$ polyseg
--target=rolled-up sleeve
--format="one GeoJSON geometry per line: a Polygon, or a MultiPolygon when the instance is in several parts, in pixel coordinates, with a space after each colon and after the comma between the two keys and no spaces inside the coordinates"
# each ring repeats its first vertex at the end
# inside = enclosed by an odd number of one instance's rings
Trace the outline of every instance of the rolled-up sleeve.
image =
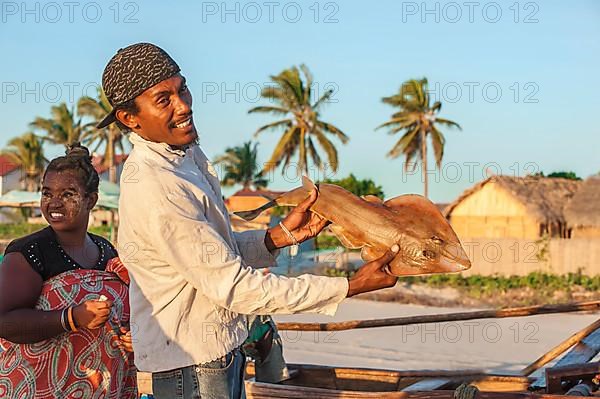
{"type": "MultiPolygon", "coordinates": [[[[193,205],[194,198],[175,198],[171,195],[166,195],[160,209],[151,215],[153,225],[159,226],[158,235],[155,239],[157,250],[168,264],[174,268],[191,284],[215,304],[235,312],[245,314],[287,314],[312,312],[333,315],[337,309],[338,305],[347,295],[348,283],[345,278],[338,278],[308,275],[291,278],[269,274],[265,275],[247,265],[245,257],[269,258],[263,251],[268,251],[261,242],[253,251],[243,250],[248,254],[239,256],[193,205]]],[[[246,242],[257,243],[264,232],[248,233],[246,242]]]]}
{"type": "Polygon", "coordinates": [[[276,250],[272,253],[266,248],[265,241],[266,230],[248,230],[250,231],[238,232],[234,232],[234,238],[241,253],[241,257],[246,264],[254,268],[265,268],[277,266],[276,258],[279,254],[279,250],[276,250]]]}

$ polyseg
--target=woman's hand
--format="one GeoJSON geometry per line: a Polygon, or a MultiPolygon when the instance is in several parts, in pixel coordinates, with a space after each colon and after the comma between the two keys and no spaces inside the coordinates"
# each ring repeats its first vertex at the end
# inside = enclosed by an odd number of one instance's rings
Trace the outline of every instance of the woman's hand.
{"type": "Polygon", "coordinates": [[[104,301],[88,300],[73,308],[73,317],[77,328],[97,329],[101,327],[109,318],[111,308],[113,303],[109,300],[104,301]]]}
{"type": "Polygon", "coordinates": [[[123,348],[125,351],[133,353],[132,337],[131,332],[128,328],[124,327],[120,327],[121,336],[120,334],[118,343],[119,347],[123,348]]]}

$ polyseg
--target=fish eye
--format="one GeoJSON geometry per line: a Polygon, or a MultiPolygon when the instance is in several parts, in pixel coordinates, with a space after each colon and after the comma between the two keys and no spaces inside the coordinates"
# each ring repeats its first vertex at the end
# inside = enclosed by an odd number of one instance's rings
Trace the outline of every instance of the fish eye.
{"type": "Polygon", "coordinates": [[[434,251],[428,250],[423,250],[422,253],[423,256],[428,259],[434,259],[436,257],[436,253],[434,251]]]}
{"type": "Polygon", "coordinates": [[[444,241],[440,238],[434,235],[434,236],[431,237],[431,240],[436,244],[441,245],[443,242],[444,241]]]}

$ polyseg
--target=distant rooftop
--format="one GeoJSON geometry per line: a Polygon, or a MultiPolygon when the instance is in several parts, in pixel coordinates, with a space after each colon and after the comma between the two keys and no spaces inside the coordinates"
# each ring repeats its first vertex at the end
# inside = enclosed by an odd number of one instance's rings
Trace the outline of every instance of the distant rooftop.
{"type": "Polygon", "coordinates": [[[0,176],[4,176],[10,173],[15,170],[20,168],[20,166],[15,163],[14,162],[8,155],[0,155],[0,176]]]}

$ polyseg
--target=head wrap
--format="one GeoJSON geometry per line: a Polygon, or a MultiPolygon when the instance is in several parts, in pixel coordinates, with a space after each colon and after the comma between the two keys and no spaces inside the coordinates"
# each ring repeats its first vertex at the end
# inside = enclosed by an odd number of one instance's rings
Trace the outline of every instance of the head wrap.
{"type": "Polygon", "coordinates": [[[121,49],[110,60],[104,70],[102,78],[102,87],[107,98],[113,109],[96,127],[103,128],[116,121],[115,115],[117,107],[135,98],[146,90],[178,73],[180,69],[176,62],[161,48],[151,43],[137,43],[121,49]]]}

